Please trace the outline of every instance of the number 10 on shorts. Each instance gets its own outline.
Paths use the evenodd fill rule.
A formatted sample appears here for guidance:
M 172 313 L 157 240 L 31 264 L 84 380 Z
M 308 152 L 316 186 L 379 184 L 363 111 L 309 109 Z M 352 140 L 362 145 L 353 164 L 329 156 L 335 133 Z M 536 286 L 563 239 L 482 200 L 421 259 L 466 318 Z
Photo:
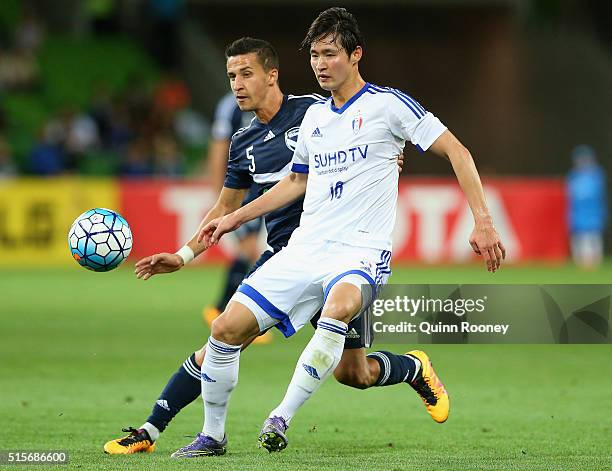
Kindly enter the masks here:
M 342 195 L 343 189 L 343 181 L 339 181 L 334 184 L 333 182 L 330 186 L 330 188 L 331 200 L 338 199 L 340 199 Z

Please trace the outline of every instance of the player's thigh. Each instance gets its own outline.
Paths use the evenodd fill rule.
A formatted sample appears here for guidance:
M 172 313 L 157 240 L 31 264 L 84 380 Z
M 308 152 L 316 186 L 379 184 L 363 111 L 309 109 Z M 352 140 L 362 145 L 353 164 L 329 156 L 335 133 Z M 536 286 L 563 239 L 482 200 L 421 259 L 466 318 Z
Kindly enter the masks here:
M 329 281 L 324 284 L 324 305 L 321 317 L 330 317 L 348 323 L 357 318 L 372 302 L 375 291 L 374 282 L 369 275 L 361 270 L 353 269 L 348 269 L 332 276 L 328 277 Z M 350 268 L 352 263 L 344 264 L 344 268 Z
M 254 314 L 247 306 L 235 301 L 230 301 L 224 312 L 211 323 L 211 336 L 217 340 L 232 345 L 240 345 L 247 341 L 251 337 L 257 336 L 260 330 L 257 320 Z
M 336 242 L 329 244 L 328 249 L 332 254 L 324 261 L 328 273 L 323 283 L 326 302 L 340 284 L 353 284 L 362 294 L 362 308 L 367 307 L 372 300 L 374 288 L 380 283 L 383 272 L 390 272 L 386 258 L 390 258 L 390 252 L 366 247 L 355 247 Z
M 324 308 L 322 316 L 334 318 L 348 323 L 366 311 L 373 301 L 380 286 L 385 284 L 391 272 L 389 265 L 391 255 L 389 251 L 370 248 L 361 248 L 353 247 L 342 244 L 335 244 L 334 248 L 338 255 L 329 258 L 330 271 L 324 282 Z

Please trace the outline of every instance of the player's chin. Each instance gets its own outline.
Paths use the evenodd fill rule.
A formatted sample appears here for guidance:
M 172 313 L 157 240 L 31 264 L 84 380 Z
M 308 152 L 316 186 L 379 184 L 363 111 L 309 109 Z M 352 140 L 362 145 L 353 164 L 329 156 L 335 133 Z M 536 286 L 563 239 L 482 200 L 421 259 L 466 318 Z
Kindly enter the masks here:
M 335 90 L 335 88 L 329 80 L 330 79 L 323 81 L 319 80 L 319 84 L 322 89 L 326 91 L 331 91 Z
M 237 100 L 237 104 L 240 110 L 244 112 L 248 112 L 255 111 L 255 107 L 250 99 L 244 99 L 242 100 Z

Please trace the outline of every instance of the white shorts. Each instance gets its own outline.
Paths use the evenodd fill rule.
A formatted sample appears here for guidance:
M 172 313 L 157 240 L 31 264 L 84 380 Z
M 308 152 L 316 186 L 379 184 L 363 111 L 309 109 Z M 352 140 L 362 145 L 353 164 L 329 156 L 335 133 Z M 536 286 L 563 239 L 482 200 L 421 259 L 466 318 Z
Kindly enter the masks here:
M 369 307 L 376 295 L 377 287 L 385 284 L 391 273 L 390 267 L 391 251 L 351 246 L 337 242 L 329 241 L 315 245 L 290 244 L 272 257 L 251 275 L 245 279 L 231 299 L 244 305 L 255 314 L 261 332 L 275 325 L 287 337 L 291 336 L 313 317 L 323 306 L 330 291 L 335 284 L 341 281 L 357 286 L 362 291 L 362 308 L 359 314 Z

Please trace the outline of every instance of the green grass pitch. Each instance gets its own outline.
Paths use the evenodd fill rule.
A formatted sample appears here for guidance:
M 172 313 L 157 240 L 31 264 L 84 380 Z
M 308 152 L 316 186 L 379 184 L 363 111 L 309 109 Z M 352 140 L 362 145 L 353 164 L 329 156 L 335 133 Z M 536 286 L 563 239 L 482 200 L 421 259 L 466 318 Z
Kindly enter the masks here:
M 110 457 L 102 453 L 103 442 L 121 435 L 121 427 L 141 425 L 167 379 L 192 350 L 204 343 L 209 334 L 200 317 L 202 307 L 213 300 L 223 279 L 221 269 L 193 269 L 143 282 L 135 279 L 128 266 L 107 274 L 90 273 L 75 266 L 71 269 L 0 269 L 0 449 L 62 449 L 70 451 L 70 469 L 209 469 L 232 470 L 262 469 L 473 470 L 530 470 L 609 469 L 612 465 L 612 346 L 425 345 L 451 395 L 451 417 L 445 425 L 434 424 L 411 389 L 403 385 L 359 391 L 341 386 L 331 378 L 298 414 L 289 430 L 290 446 L 282 453 L 269 455 L 255 445 L 262 419 L 281 400 L 300 352 L 312 333 L 309 326 L 287 342 L 278 333 L 272 346 L 253 346 L 242 355 L 240 380 L 231 400 L 228 422 L 229 449 L 226 456 L 189 461 L 171 461 L 169 454 L 189 441 L 202 425 L 202 408 L 200 400 L 184 410 L 161 437 L 155 454 Z M 481 267 L 396 268 L 392 282 L 437 283 L 497 282 L 524 283 L 604 283 L 612 278 L 612 264 L 595 273 L 578 273 L 570 267 L 508 266 L 492 276 Z M 415 347 L 392 345 L 384 348 L 402 352 Z

